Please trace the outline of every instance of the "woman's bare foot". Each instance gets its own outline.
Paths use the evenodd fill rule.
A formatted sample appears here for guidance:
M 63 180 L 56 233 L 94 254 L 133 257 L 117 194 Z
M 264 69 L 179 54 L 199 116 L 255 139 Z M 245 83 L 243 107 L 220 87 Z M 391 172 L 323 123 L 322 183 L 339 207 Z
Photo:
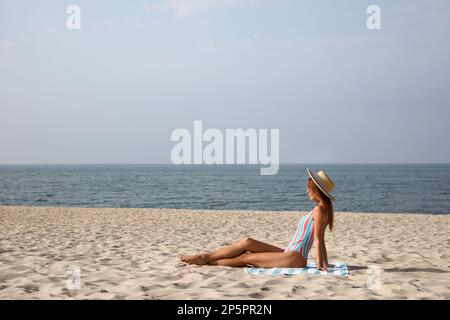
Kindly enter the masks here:
M 203 254 L 187 255 L 179 255 L 179 259 L 183 262 L 185 262 L 189 264 L 204 265 L 208 263 L 208 259 L 206 255 L 207 254 L 201 253 Z

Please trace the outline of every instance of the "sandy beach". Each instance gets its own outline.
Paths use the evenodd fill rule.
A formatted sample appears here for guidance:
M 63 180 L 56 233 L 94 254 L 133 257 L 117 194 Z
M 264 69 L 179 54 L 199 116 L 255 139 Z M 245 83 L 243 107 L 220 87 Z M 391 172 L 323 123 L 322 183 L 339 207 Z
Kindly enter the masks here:
M 245 274 L 241 268 L 186 265 L 178 261 L 177 254 L 212 250 L 248 236 L 284 248 L 295 230 L 297 221 L 304 212 L 218 211 L 207 210 L 80 208 L 15 207 L 0 207 L 0 299 L 450 299 L 450 215 L 396 214 L 336 213 L 334 232 L 327 232 L 327 244 L 329 260 L 346 262 L 350 270 L 350 277 L 307 275 L 285 276 L 258 276 Z M 374 277 L 380 280 L 374 283 Z

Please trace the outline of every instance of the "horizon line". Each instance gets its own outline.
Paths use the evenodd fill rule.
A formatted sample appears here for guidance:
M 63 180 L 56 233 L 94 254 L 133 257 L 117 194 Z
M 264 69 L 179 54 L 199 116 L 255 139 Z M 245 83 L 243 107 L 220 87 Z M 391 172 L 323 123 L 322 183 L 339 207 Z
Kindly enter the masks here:
M 82 163 L 37 163 L 0 163 L 0 166 L 19 165 L 162 165 L 185 166 L 219 166 L 223 165 L 230 166 L 264 166 L 267 164 L 234 164 L 236 163 L 228 164 L 184 164 L 162 163 L 146 163 L 118 162 L 114 162 L 88 163 L 90 162 Z M 305 162 L 304 163 L 296 162 L 287 162 L 285 163 L 279 163 L 279 165 L 450 165 L 450 162 L 383 162 L 357 162 L 353 163 L 349 162 L 337 162 L 333 163 L 329 162 L 314 162 L 309 163 Z

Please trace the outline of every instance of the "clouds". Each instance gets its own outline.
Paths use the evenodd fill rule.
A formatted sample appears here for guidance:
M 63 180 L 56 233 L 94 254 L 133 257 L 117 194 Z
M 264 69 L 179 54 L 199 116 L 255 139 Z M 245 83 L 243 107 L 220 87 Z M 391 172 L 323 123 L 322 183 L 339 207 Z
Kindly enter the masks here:
M 0 51 L 5 51 L 10 49 L 13 48 L 14 45 L 13 44 L 11 41 L 0 41 Z
M 151 13 L 154 9 L 154 7 L 150 4 L 149 3 L 145 3 L 143 6 L 144 11 L 147 13 Z
M 160 0 L 158 4 L 148 2 L 144 3 L 143 8 L 144 12 L 148 14 L 153 13 L 160 10 L 162 11 L 171 12 L 175 16 L 179 17 L 188 16 L 212 10 L 219 9 L 227 9 L 237 7 L 257 5 L 265 0 Z
M 260 3 L 262 0 L 163 0 L 161 8 L 165 10 L 169 10 L 173 12 L 175 16 L 187 16 L 203 12 L 214 9 L 229 8 L 244 6 L 254 5 Z
M 0 58 L 5 61 L 0 61 L 0 67 L 2 64 L 2 62 L 6 62 L 6 59 L 12 57 L 14 48 L 14 43 L 11 41 L 2 41 L 0 38 Z

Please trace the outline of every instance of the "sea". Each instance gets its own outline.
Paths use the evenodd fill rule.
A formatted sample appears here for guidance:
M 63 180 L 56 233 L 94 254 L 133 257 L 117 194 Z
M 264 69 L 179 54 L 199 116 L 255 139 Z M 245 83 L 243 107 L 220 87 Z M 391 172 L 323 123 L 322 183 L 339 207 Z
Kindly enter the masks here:
M 271 176 L 260 175 L 260 165 L 200 165 L 98 164 L 96 165 L 0 165 L 0 205 L 5 206 L 113 207 L 118 208 L 186 208 L 191 209 L 305 211 L 311 210 L 314 205 L 306 196 L 307 167 L 313 170 L 325 170 L 337 185 L 333 192 L 336 198 L 334 205 L 335 211 L 356 212 L 371 212 L 445 214 L 450 214 L 450 164 L 419 164 L 345 165 L 329 164 L 317 165 L 285 164 L 280 166 L 278 174 Z

